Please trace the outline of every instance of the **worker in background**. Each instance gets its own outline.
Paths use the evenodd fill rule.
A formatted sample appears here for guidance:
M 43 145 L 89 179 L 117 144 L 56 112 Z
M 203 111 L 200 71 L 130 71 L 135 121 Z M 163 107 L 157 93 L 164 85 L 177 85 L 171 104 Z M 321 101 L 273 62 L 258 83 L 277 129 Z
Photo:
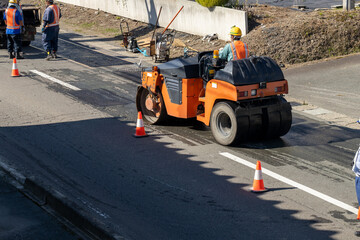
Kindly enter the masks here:
M 47 7 L 44 13 L 43 20 L 42 36 L 43 46 L 47 53 L 47 55 L 46 60 L 55 59 L 57 58 L 58 43 L 59 27 L 59 21 L 61 17 L 61 12 L 60 8 L 56 5 L 55 5 L 53 0 L 46 0 Z
M 8 7 L 5 12 L 3 18 L 7 27 L 6 28 L 7 41 L 7 45 L 9 56 L 10 59 L 15 58 L 14 57 L 18 59 L 23 59 L 21 33 L 25 30 L 23 22 L 22 12 L 18 10 L 19 6 L 18 5 L 18 0 L 9 0 L 9 4 Z
M 249 53 L 247 45 L 240 40 L 242 35 L 241 29 L 235 26 L 234 25 L 231 29 L 230 33 L 231 37 L 231 43 L 227 44 L 223 49 L 220 49 L 219 56 L 219 58 L 227 61 L 244 59 L 249 57 Z

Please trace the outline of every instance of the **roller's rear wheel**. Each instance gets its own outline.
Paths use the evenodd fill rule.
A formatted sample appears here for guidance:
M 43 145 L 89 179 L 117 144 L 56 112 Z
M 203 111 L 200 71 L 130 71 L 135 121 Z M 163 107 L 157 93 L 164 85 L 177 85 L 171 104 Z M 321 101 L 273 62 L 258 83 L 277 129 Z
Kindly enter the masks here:
M 216 103 L 211 113 L 210 126 L 214 137 L 217 142 L 223 145 L 232 145 L 237 142 L 251 140 L 270 139 L 277 138 L 286 134 L 290 130 L 292 123 L 291 105 L 282 97 L 278 97 L 270 99 L 262 105 L 247 105 L 246 107 L 234 102 L 220 102 Z
M 165 121 L 167 117 L 167 115 L 165 105 L 161 93 L 159 92 L 156 94 L 151 94 L 147 89 L 143 88 L 139 96 L 139 103 L 138 105 L 140 109 L 139 109 L 142 113 L 144 120 L 152 124 L 157 124 Z

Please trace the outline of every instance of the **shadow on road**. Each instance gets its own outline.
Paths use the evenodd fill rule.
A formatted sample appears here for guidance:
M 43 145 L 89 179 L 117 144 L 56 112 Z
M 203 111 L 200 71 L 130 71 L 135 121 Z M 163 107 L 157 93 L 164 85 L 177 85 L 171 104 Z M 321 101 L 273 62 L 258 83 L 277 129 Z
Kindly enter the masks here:
M 200 161 L 197 157 L 181 153 L 183 149 L 176 148 L 165 136 L 151 136 L 139 139 L 132 136 L 135 131 L 134 127 L 116 118 L 108 118 L 40 125 L 4 127 L 0 127 L 0 154 L 10 160 L 13 166 L 67 196 L 83 208 L 78 211 L 84 211 L 105 223 L 112 230 L 122 232 L 134 239 L 302 239 L 329 239 L 337 231 L 322 231 L 314 229 L 313 224 L 318 223 L 315 219 L 301 220 L 294 217 L 298 212 L 293 210 L 285 210 L 277 207 L 281 202 L 263 200 L 257 195 L 244 190 L 248 183 L 236 184 L 228 181 L 237 176 L 222 176 L 216 173 L 221 169 L 207 167 L 208 161 Z

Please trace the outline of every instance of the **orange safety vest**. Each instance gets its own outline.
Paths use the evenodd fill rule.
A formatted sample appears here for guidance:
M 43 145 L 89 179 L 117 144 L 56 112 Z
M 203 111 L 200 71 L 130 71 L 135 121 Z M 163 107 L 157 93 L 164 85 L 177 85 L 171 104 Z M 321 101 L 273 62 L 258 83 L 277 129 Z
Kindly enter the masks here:
M 20 25 L 16 22 L 16 13 L 17 9 L 15 8 L 9 8 L 7 9 L 6 10 L 6 14 L 7 28 L 10 29 L 20 29 Z
M 246 44 L 241 41 L 234 41 L 232 42 L 231 43 L 231 47 L 233 55 L 233 60 L 238 60 L 250 57 L 248 55 L 248 48 Z
M 54 21 L 46 26 L 47 27 L 59 26 L 60 14 L 60 10 L 58 6 L 56 5 L 50 5 L 49 7 L 51 8 L 54 14 Z

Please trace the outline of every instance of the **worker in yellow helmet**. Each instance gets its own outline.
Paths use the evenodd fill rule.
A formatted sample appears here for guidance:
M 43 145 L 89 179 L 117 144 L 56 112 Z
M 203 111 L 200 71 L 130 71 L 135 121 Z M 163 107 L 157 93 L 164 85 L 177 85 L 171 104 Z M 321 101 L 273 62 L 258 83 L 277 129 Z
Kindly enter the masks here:
M 17 0 L 9 0 L 9 4 L 4 14 L 3 19 L 6 25 L 7 45 L 9 56 L 10 59 L 15 58 L 14 57 L 18 59 L 23 59 L 22 47 L 22 43 L 21 32 L 24 26 L 22 12 L 18 10 L 19 6 L 18 5 L 19 1 Z
M 238 60 L 249 57 L 249 53 L 247 45 L 240 40 L 242 35 L 241 29 L 239 27 L 233 26 L 230 31 L 231 39 L 231 43 L 227 44 L 219 53 L 219 58 L 228 61 L 234 60 Z

